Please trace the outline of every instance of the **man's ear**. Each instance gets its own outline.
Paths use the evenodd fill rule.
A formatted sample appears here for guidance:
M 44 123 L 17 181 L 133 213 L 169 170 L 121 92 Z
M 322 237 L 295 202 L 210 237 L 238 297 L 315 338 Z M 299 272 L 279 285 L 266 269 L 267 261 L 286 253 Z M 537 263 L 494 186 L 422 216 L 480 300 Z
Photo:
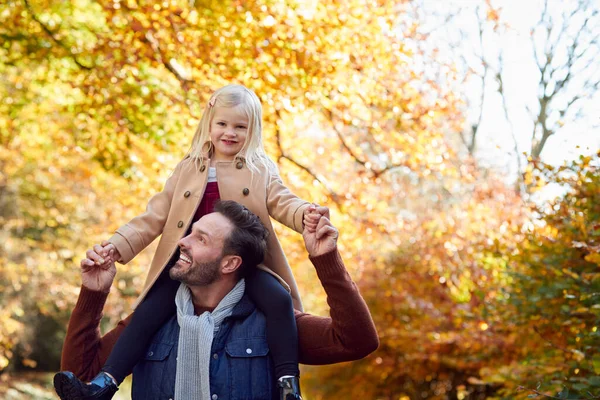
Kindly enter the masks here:
M 223 257 L 221 261 L 221 272 L 224 274 L 232 274 L 236 272 L 240 268 L 242 261 L 241 257 L 236 255 L 228 255 Z

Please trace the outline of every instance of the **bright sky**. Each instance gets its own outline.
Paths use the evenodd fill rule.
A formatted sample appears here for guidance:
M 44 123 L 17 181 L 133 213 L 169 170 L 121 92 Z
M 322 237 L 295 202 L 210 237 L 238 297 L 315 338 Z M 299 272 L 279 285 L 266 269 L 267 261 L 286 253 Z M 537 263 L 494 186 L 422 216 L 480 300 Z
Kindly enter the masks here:
M 505 54 L 505 66 L 507 75 L 511 78 L 505 82 L 509 100 L 510 114 L 516 132 L 522 133 L 518 138 L 520 151 L 528 149 L 531 142 L 531 133 L 532 122 L 525 108 L 526 97 L 534 95 L 537 91 L 538 72 L 532 58 L 532 48 L 529 36 L 530 27 L 536 22 L 539 14 L 540 1 L 505 0 L 497 4 L 502 4 L 504 17 L 516 31 L 504 37 L 504 42 L 500 44 L 507 50 Z M 562 164 L 564 160 L 572 160 L 582 154 L 592 153 L 600 149 L 600 133 L 597 127 L 594 131 L 591 125 L 599 123 L 598 114 L 579 122 L 568 124 L 554 136 L 549 139 L 542 154 L 543 159 L 547 162 L 554 164 Z M 502 114 L 496 112 L 502 108 L 500 96 L 492 88 L 488 89 L 487 95 L 489 100 L 484 118 L 487 123 L 482 128 L 482 132 L 489 141 L 483 141 L 490 147 L 498 146 L 507 150 L 513 147 L 512 140 L 506 140 L 506 135 L 502 133 L 509 128 Z M 591 110 L 593 101 L 586 101 L 586 109 Z M 596 105 L 600 99 L 597 94 Z
M 499 47 L 504 48 L 504 83 L 508 101 L 509 116 L 514 126 L 520 152 L 528 151 L 531 145 L 532 121 L 525 108 L 526 104 L 535 105 L 539 73 L 534 63 L 532 47 L 529 34 L 531 28 L 540 17 L 542 0 L 497 0 L 492 3 L 502 7 L 502 19 L 512 27 L 512 31 L 493 41 L 484 42 L 486 55 L 492 56 Z M 478 136 L 478 157 L 482 163 L 504 169 L 508 168 L 511 174 L 516 171 L 513 149 L 514 145 L 509 126 L 504 116 L 501 96 L 496 92 L 497 85 L 490 79 L 487 88 L 482 120 Z M 542 153 L 542 160 L 557 165 L 567 160 L 573 160 L 581 154 L 589 154 L 597 152 L 600 148 L 600 119 L 597 112 L 600 101 L 600 93 L 597 93 L 594 100 L 585 101 L 587 116 L 576 123 L 567 124 L 556 134 L 549 139 Z M 448 30 L 453 31 L 460 23 L 460 28 L 471 36 L 472 40 L 461 41 L 462 52 L 469 53 L 479 49 L 477 26 L 474 11 L 476 6 L 484 2 L 477 0 L 453 0 L 449 3 L 444 3 L 451 9 L 463 8 L 463 13 L 449 25 Z M 473 81 L 465 90 L 474 107 L 479 104 L 480 82 Z M 440 11 L 441 2 L 436 0 L 424 0 L 425 7 Z M 551 0 L 552 10 L 559 13 L 563 3 L 557 0 Z M 471 120 L 476 121 L 478 110 L 471 106 Z M 443 29 L 439 34 L 447 34 Z

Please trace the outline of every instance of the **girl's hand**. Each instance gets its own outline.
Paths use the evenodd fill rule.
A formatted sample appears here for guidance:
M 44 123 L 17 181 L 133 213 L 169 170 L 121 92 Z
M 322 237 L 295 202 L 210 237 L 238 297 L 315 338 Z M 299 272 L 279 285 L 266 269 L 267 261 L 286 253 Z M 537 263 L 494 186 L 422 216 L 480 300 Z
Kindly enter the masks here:
M 115 245 L 107 241 L 104 241 L 101 243 L 102 249 L 101 253 L 102 257 L 106 257 L 110 255 L 113 262 L 117 262 L 121 260 L 121 256 Z
M 315 232 L 321 217 L 326 217 L 328 220 L 330 216 L 328 207 L 320 206 L 318 204 L 312 203 L 304 212 L 303 221 L 304 229 L 311 233 Z

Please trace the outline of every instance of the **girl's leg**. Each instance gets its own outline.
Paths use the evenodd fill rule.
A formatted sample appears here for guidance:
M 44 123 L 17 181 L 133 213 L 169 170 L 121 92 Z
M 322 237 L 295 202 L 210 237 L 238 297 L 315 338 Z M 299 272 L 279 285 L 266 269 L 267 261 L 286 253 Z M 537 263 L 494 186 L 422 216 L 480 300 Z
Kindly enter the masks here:
M 134 367 L 145 353 L 152 337 L 160 328 L 176 312 L 175 298 L 180 282 L 170 279 L 169 274 L 171 263 L 169 263 L 144 299 L 137 307 L 130 322 L 118 339 L 101 371 L 109 373 L 119 384 L 132 372 Z
M 291 296 L 272 274 L 257 269 L 250 274 L 246 280 L 246 289 L 250 297 L 254 302 L 259 310 L 263 312 L 266 318 L 267 339 L 274 365 L 275 375 L 277 379 L 287 375 L 299 377 L 298 356 L 298 335 L 292 300 Z

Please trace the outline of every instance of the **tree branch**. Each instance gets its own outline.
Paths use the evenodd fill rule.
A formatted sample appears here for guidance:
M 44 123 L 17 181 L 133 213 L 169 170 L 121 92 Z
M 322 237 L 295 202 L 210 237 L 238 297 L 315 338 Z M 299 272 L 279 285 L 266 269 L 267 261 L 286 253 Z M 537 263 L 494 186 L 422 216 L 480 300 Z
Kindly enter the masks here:
M 77 58 L 71 51 L 68 46 L 61 41 L 57 38 L 56 38 L 54 34 L 37 16 L 33 10 L 28 0 L 23 0 L 26 8 L 32 17 L 33 20 L 37 22 L 46 34 L 60 47 L 68 53 L 75 63 L 77 65 L 81 68 L 87 70 L 91 70 L 95 66 L 88 66 L 81 63 Z
M 477 134 L 482 121 L 484 102 L 485 104 L 485 85 L 489 70 L 489 66 L 485 59 L 483 37 L 483 22 L 479 14 L 480 7 L 477 7 L 475 11 L 477 19 L 478 24 L 479 40 L 479 44 L 481 53 L 480 58 L 484 69 L 483 74 L 481 77 L 481 94 L 480 99 L 478 120 L 472 129 L 471 141 L 467 148 L 472 157 L 476 148 L 476 144 Z
M 292 157 L 287 154 L 283 148 L 281 141 L 281 134 L 279 128 L 276 127 L 276 143 L 280 154 L 278 158 L 287 160 L 310 175 L 313 179 L 320 183 L 323 188 L 327 191 L 329 197 L 332 199 L 339 209 L 343 209 L 343 206 L 340 201 L 340 196 L 334 191 L 311 169 L 303 164 L 299 162 Z M 276 111 L 277 118 L 281 119 L 280 111 Z
M 498 84 L 498 91 L 501 97 L 504 114 L 506 120 L 509 125 L 510 132 L 513 140 L 513 147 L 517 163 L 517 186 L 520 194 L 524 194 L 526 189 L 524 183 L 522 174 L 523 172 L 520 155 L 518 147 L 518 143 L 513 123 L 509 116 L 506 95 L 504 88 L 502 74 L 502 53 L 500 53 L 499 58 L 499 69 L 497 73 L 496 77 Z
M 398 168 L 406 166 L 407 165 L 403 163 L 393 164 L 388 164 L 384 167 L 380 169 L 375 169 L 369 166 L 370 162 L 362 159 L 355 153 L 347 143 L 344 138 L 342 132 L 335 126 L 335 122 L 334 120 L 336 117 L 333 111 L 325 108 L 326 115 L 332 123 L 332 128 L 336 135 L 342 146 L 346 151 L 355 161 L 355 162 L 364 167 L 366 171 L 370 172 L 375 179 L 386 173 Z
M 189 78 L 183 75 L 182 72 L 177 70 L 177 65 L 175 65 L 170 61 L 165 60 L 165 58 L 162 52 L 160 45 L 158 41 L 154 36 L 151 31 L 148 31 L 144 37 L 150 45 L 157 56 L 158 61 L 172 74 L 179 80 L 182 86 L 184 86 L 193 81 Z

